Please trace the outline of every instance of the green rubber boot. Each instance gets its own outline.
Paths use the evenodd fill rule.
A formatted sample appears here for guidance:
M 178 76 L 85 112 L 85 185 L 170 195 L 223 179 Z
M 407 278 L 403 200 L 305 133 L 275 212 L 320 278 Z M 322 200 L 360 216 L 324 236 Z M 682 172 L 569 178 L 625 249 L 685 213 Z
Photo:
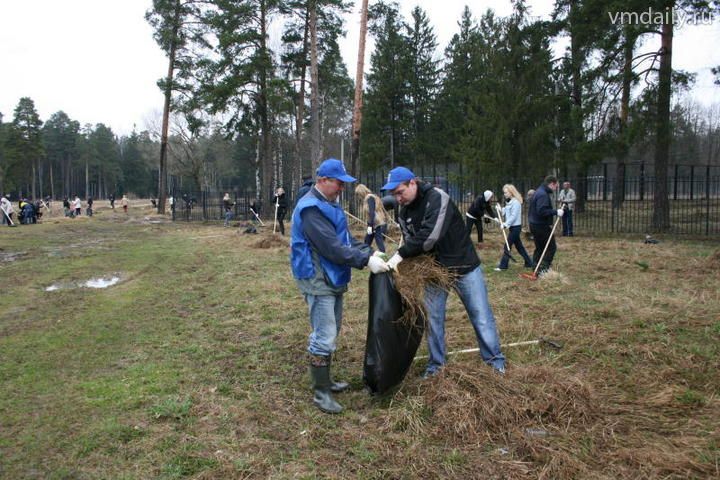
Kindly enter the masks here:
M 343 392 L 349 388 L 349 383 L 342 381 L 334 381 L 331 374 L 330 379 L 330 388 L 331 392 L 335 393 L 339 393 Z M 332 359 L 331 355 L 328 359 L 328 365 L 331 370 L 332 364 Z
M 329 363 L 326 360 L 325 365 L 317 365 L 318 362 L 311 363 L 310 368 L 311 379 L 313 383 L 314 397 L 314 404 L 322 411 L 326 413 L 335 414 L 340 413 L 344 408 L 334 400 L 331 392 L 330 369 Z

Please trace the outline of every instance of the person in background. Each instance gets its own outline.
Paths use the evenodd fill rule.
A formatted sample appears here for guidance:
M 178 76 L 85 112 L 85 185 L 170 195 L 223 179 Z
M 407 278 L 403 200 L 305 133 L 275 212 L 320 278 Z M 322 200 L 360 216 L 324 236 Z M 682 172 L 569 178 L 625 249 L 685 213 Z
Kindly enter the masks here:
M 224 223 L 224 227 L 228 227 L 230 221 L 233 217 L 233 207 L 236 203 L 231 200 L 230 194 L 226 192 L 223 197 Z
M 12 204 L 9 200 L 7 194 L 0 199 L 0 205 L 2 208 L 2 216 L 3 224 L 6 224 L 11 227 L 14 222 L 12 219 L 14 212 Z
M 385 247 L 383 237 L 387 232 L 388 214 L 383 205 L 383 203 L 378 196 L 372 193 L 368 187 L 363 184 L 358 184 L 355 189 L 355 193 L 358 199 L 362 201 L 363 207 L 363 212 L 367 222 L 367 230 L 364 242 L 366 245 L 371 246 L 374 239 L 380 252 L 385 252 Z
M 547 244 L 547 250 L 538 271 L 538 275 L 542 275 L 550 269 L 556 250 L 556 243 L 554 237 L 551 237 L 554 216 L 562 217 L 564 213 L 564 209 L 557 209 L 553 206 L 551 196 L 558 189 L 558 179 L 550 174 L 536 190 L 530 201 L 528 218 L 535 245 L 535 250 L 533 254 L 533 263 L 537 266 L 544 249 Z
M 123 209 L 123 210 L 127 215 L 128 211 L 129 201 L 127 197 L 128 196 L 124 194 L 121 200 L 121 205 Z
M 73 203 L 73 207 L 75 211 L 75 216 L 80 216 L 81 214 L 82 207 L 82 203 L 79 197 L 76 194 L 74 202 Z
M 576 193 L 574 189 L 572 189 L 569 181 L 565 181 L 563 184 L 563 188 L 558 192 L 558 204 L 565 210 L 565 214 L 562 216 L 563 232 L 563 236 L 574 236 L 573 227 L 573 213 L 576 200 Z
M 510 258 L 509 246 L 510 250 L 514 245 L 517 251 L 522 256 L 525 268 L 534 268 L 533 262 L 525 248 L 521 239 L 522 217 L 522 196 L 513 184 L 507 184 L 503 186 L 503 193 L 506 203 L 502 210 L 505 221 L 501 228 L 508 228 L 507 246 L 503 246 L 504 253 L 498 266 L 495 270 L 500 271 L 507 270 Z
M 349 232 L 345 213 L 338 199 L 346 184 L 357 180 L 346 173 L 343 163 L 336 159 L 327 159 L 317 168 L 317 181 L 307 194 L 300 198 L 293 212 L 291 232 L 291 266 L 293 277 L 308 306 L 311 329 L 307 350 L 310 355 L 310 372 L 314 393 L 314 404 L 324 413 L 339 413 L 343 408 L 331 395 L 348 388 L 348 383 L 331 381 L 331 362 L 342 323 L 343 307 L 343 298 L 351 279 L 351 268 L 361 269 L 367 265 L 374 274 L 389 271 L 386 262 L 371 252 L 370 248 L 353 238 Z
M 111 209 L 113 209 L 114 211 L 115 205 L 115 198 L 114 194 L 110 194 L 108 198 L 108 199 L 110 203 Z
M 261 223 L 259 215 L 261 208 L 261 202 L 257 199 L 253 199 L 250 203 L 248 207 L 249 211 L 249 217 L 255 224 L 260 225 Z
M 93 207 L 93 199 L 90 195 L 87 199 L 87 204 L 86 213 L 88 217 L 91 217 L 93 214 L 92 205 Z
M 71 205 L 68 197 L 66 195 L 63 200 L 63 206 L 65 218 L 66 217 L 74 218 L 74 212 L 71 208 Z
M 462 301 L 475 334 L 483 361 L 500 373 L 505 372 L 505 358 L 502 352 L 494 315 L 491 308 L 480 260 L 473 245 L 460 212 L 447 193 L 417 179 L 412 171 L 404 167 L 396 167 L 390 171 L 387 184 L 381 189 L 391 191 L 401 206 L 399 221 L 404 243 L 387 263 L 394 270 L 403 259 L 428 254 L 454 275 L 454 289 Z M 445 326 L 448 291 L 429 284 L 425 290 L 424 304 L 427 312 L 429 360 L 423 377 L 427 378 L 438 373 L 446 361 Z
M 314 184 L 313 180 L 311 175 L 306 175 L 302 177 L 303 183 L 299 189 L 298 188 L 296 203 L 311 189 Z
M 273 203 L 276 207 L 277 211 L 276 213 L 279 230 L 281 235 L 285 235 L 284 220 L 285 216 L 287 212 L 287 207 L 288 205 L 284 189 L 282 187 L 278 187 L 276 191 L 275 195 L 273 199 Z
M 492 218 L 496 218 L 496 214 L 491 205 L 491 200 L 493 197 L 493 191 L 487 190 L 476 198 L 468 209 L 466 215 L 466 226 L 468 234 L 471 238 L 473 226 L 475 226 L 477 230 L 478 245 L 481 246 L 483 239 L 483 225 L 481 221 L 485 214 Z M 489 223 L 490 219 L 484 218 L 485 223 Z

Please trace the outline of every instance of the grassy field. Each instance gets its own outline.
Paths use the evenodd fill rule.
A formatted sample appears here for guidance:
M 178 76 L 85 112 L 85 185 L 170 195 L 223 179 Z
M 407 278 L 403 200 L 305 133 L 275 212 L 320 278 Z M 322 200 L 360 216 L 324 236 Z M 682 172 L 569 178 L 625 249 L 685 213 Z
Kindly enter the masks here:
M 129 216 L 100 208 L 94 218 L 48 218 L 40 225 L 0 229 L 0 265 L 3 287 L 0 299 L 0 478 L 84 479 L 373 478 L 715 478 L 720 477 L 720 245 L 715 241 L 661 239 L 658 245 L 644 245 L 640 238 L 560 238 L 555 275 L 535 283 L 518 278 L 519 266 L 500 273 L 492 271 L 501 253 L 501 237 L 489 233 L 481 253 L 503 344 L 546 337 L 564 344 L 560 351 L 540 346 L 507 348 L 508 374 L 497 377 L 473 354 L 453 355 L 443 375 L 422 381 L 423 360 L 417 360 L 399 391 L 382 398 L 371 397 L 362 389 L 362 367 L 367 320 L 367 272 L 356 272 L 345 305 L 345 321 L 335 362 L 335 375 L 351 381 L 352 391 L 336 396 L 346 409 L 340 416 L 323 415 L 312 404 L 305 349 L 309 329 L 306 308 L 290 276 L 287 246 L 270 240 L 270 234 L 240 235 L 237 228 L 167 223 L 147 209 L 133 207 Z M 447 325 L 448 350 L 476 347 L 474 336 L 458 299 L 451 295 Z M 116 275 L 122 280 L 108 289 L 75 288 L 79 282 Z

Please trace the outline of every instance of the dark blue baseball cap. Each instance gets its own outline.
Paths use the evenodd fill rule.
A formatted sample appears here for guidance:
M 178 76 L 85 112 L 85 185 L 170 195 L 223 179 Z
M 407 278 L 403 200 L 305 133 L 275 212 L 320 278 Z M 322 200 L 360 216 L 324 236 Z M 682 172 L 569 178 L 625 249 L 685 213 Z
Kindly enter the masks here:
M 388 176 L 387 183 L 380 190 L 387 190 L 391 191 L 395 189 L 402 183 L 407 182 L 416 178 L 415 174 L 407 168 L 403 167 L 396 167 L 390 171 Z
M 316 172 L 316 177 L 325 177 L 337 179 L 344 182 L 355 182 L 357 178 L 348 175 L 342 162 L 334 158 L 330 158 L 322 162 L 319 166 Z

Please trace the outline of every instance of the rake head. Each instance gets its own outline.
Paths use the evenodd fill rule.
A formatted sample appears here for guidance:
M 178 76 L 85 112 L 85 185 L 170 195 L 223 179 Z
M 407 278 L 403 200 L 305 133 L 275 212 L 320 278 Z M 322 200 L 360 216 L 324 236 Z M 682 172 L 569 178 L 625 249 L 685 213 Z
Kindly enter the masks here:
M 538 277 L 535 273 L 520 273 L 519 276 L 521 278 L 527 279 L 528 280 L 535 281 L 539 278 Z

